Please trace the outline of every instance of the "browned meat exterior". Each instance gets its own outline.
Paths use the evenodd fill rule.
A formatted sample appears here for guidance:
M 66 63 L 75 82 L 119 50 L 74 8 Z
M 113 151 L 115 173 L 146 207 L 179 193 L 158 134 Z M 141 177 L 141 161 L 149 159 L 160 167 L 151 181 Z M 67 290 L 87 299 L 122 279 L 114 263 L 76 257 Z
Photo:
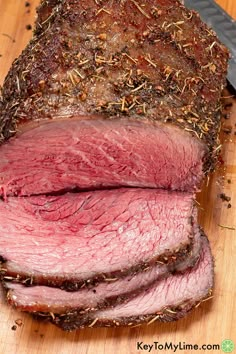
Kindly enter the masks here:
M 29 312 L 44 312 L 60 314 L 68 313 L 72 310 L 81 310 L 92 311 L 113 305 L 114 306 L 127 300 L 133 298 L 146 289 L 151 286 L 158 280 L 165 278 L 175 271 L 183 272 L 187 269 L 194 266 L 199 257 L 201 245 L 201 235 L 199 230 L 195 224 L 194 244 L 192 249 L 188 256 L 183 261 L 176 257 L 176 261 L 169 265 L 160 263 L 144 270 L 144 271 L 133 274 L 123 278 L 110 280 L 106 282 L 100 283 L 95 286 L 89 284 L 78 291 L 70 292 L 56 288 L 44 286 L 33 286 L 27 287 L 22 284 L 13 282 L 5 282 L 4 286 L 7 291 L 7 299 L 9 303 L 18 309 Z
M 214 279 L 213 272 L 213 261 L 209 245 L 207 240 L 204 236 L 202 243 L 202 251 L 198 262 L 194 268 L 188 270 L 182 274 L 171 275 L 168 277 L 153 284 L 148 290 L 125 302 L 107 309 L 87 313 L 84 311 L 71 311 L 65 315 L 58 314 L 38 313 L 39 317 L 50 321 L 65 330 L 69 331 L 84 327 L 117 326 L 134 326 L 146 323 L 150 324 L 156 321 L 168 322 L 180 319 L 196 306 L 211 296 Z
M 158 190 L 129 188 L 69 194 L 58 196 L 42 196 L 22 198 L 9 198 L 7 202 L 0 202 L 0 254 L 5 261 L 0 268 L 1 273 L 6 277 L 12 276 L 33 283 L 51 284 L 63 287 L 79 287 L 88 281 L 109 279 L 128 274 L 135 271 L 144 269 L 158 262 L 171 263 L 178 258 L 185 258 L 193 246 L 193 224 L 197 212 L 193 213 L 193 199 L 191 194 Z
M 153 0 L 140 2 L 132 0 L 118 2 L 113 0 L 96 2 L 93 0 L 45 1 L 39 13 L 43 28 L 33 39 L 21 56 L 13 65 L 5 81 L 3 89 L 3 101 L 0 126 L 1 140 L 6 140 L 29 123 L 60 118 L 68 119 L 72 117 L 80 120 L 80 117 L 109 119 L 125 117 L 140 120 L 146 119 L 166 123 L 180 127 L 197 139 L 201 140 L 209 146 L 209 152 L 205 160 L 205 171 L 209 170 L 215 157 L 219 126 L 220 94 L 225 82 L 227 67 L 228 53 L 215 36 L 201 21 L 195 13 L 186 9 L 176 0 Z
M 37 10 L 37 16 L 36 27 L 36 31 L 42 31 L 42 29 L 44 28 L 44 24 L 46 27 L 48 24 L 49 19 L 53 16 L 54 11 L 58 10 L 57 9 L 57 7 L 61 2 L 61 0 L 42 0 Z

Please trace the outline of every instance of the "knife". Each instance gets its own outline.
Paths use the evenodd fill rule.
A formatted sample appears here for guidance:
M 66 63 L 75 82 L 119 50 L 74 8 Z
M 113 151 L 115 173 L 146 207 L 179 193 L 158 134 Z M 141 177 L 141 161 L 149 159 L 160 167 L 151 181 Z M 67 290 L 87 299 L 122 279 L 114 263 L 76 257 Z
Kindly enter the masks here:
M 228 72 L 227 79 L 232 86 L 236 91 L 236 21 L 231 17 L 213 0 L 184 0 L 184 5 L 190 9 L 196 10 L 200 15 L 201 19 L 210 27 L 215 31 L 218 37 L 223 44 L 228 48 L 231 53 L 231 58 L 229 62 Z

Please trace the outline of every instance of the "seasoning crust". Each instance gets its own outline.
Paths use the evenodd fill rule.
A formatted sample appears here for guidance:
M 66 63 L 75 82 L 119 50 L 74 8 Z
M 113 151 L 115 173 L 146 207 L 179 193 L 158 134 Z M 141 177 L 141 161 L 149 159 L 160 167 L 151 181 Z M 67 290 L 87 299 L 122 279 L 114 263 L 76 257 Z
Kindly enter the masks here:
M 39 8 L 34 37 L 22 54 L 14 63 L 4 82 L 2 103 L 0 107 L 0 128 L 1 142 L 7 140 L 19 130 L 22 123 L 50 119 L 78 117 L 85 114 L 89 118 L 97 118 L 110 119 L 124 117 L 141 120 L 146 119 L 176 125 L 207 144 L 209 152 L 205 162 L 205 173 L 213 168 L 219 148 L 218 136 L 220 125 L 220 115 L 221 109 L 220 98 L 227 71 L 228 52 L 215 35 L 200 19 L 198 14 L 187 9 L 176 0 L 152 0 L 148 1 L 124 0 L 87 0 L 75 1 L 52 0 L 43 2 Z

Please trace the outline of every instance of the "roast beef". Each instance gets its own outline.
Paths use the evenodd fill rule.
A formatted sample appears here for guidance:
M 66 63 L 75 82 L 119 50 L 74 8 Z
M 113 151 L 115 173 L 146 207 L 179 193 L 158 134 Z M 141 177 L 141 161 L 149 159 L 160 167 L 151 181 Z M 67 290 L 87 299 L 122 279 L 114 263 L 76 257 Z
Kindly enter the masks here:
M 203 237 L 200 259 L 194 267 L 199 251 L 199 234 L 196 209 L 194 205 L 195 193 L 200 187 L 203 176 L 214 168 L 220 148 L 218 139 L 221 107 L 220 98 L 227 71 L 228 52 L 220 43 L 213 32 L 204 25 L 196 13 L 186 9 L 178 0 L 98 0 L 44 0 L 39 8 L 34 37 L 18 59 L 14 62 L 4 83 L 0 108 L 0 273 L 8 292 L 8 301 L 17 307 L 37 314 L 67 330 L 85 327 L 120 325 L 125 324 L 131 326 L 147 322 L 176 320 L 181 317 L 211 293 L 213 282 L 212 258 L 207 240 Z
M 206 172 L 212 167 L 218 151 L 217 135 L 219 128 L 220 94 L 225 81 L 228 53 L 215 36 L 201 21 L 196 14 L 186 9 L 176 0 L 151 0 L 140 3 L 134 0 L 116 1 L 73 0 L 45 1 L 39 13 L 38 27 L 42 26 L 24 52 L 13 65 L 4 83 L 0 125 L 1 142 L 17 135 L 0 149 L 0 183 L 3 195 L 27 195 L 47 193 L 64 190 L 118 186 L 153 187 L 190 191 L 198 187 L 202 176 L 202 169 Z
M 151 123 L 119 119 L 107 121 L 103 120 L 85 120 L 55 121 L 54 123 L 42 124 L 23 133 L 3 145 L 0 150 L 0 188 L 4 195 L 29 195 L 58 192 L 79 189 L 98 189 L 109 187 L 129 186 L 154 188 L 159 187 L 171 189 L 191 190 L 198 185 L 202 176 L 202 162 L 204 154 L 204 146 L 179 129 L 158 123 Z
M 30 283 L 48 283 L 60 286 L 81 286 L 85 281 L 112 278 L 145 268 L 157 262 L 171 263 L 178 257 L 185 257 L 191 249 L 193 244 L 193 202 L 192 195 L 187 193 L 163 191 L 159 190 L 130 188 L 67 194 L 60 196 L 43 196 L 20 198 L 8 198 L 8 202 L 0 201 L 0 243 L 1 255 L 5 260 L 1 267 L 3 275 L 29 280 Z
M 65 330 L 69 331 L 84 327 L 109 326 L 134 326 L 146 323 L 150 324 L 158 320 L 164 322 L 178 320 L 192 309 L 203 301 L 211 297 L 213 284 L 213 263 L 210 249 L 207 238 L 203 237 L 200 257 L 195 267 L 187 270 L 183 273 L 178 273 L 171 275 L 164 279 L 158 280 L 150 287 L 131 299 L 115 305 L 110 308 L 96 311 L 91 310 L 87 311 L 75 309 L 63 314 L 43 312 L 36 313 L 37 316 L 50 321 Z M 16 306 L 27 308 L 27 304 L 32 309 L 39 309 L 44 295 L 51 310 L 51 302 L 42 290 L 43 295 L 35 295 L 35 291 L 30 288 L 27 290 L 18 285 L 10 284 L 10 302 L 16 301 Z M 65 304 L 65 300 L 57 305 Z M 35 304 L 36 298 L 39 303 Z M 31 307 L 31 301 L 33 302 Z
M 201 254 L 198 264 L 193 268 L 183 274 L 170 276 L 149 288 L 149 289 L 127 303 L 118 305 L 114 308 L 95 312 L 92 316 L 88 314 L 86 325 L 92 326 L 107 325 L 114 325 L 119 326 L 123 323 L 131 325 L 141 323 L 145 321 L 148 322 L 157 320 L 168 321 L 181 318 L 184 314 L 210 295 L 213 285 L 214 278 L 213 275 L 213 265 L 211 251 L 207 239 L 204 239 Z M 58 323 L 66 329 L 73 329 L 80 326 L 79 321 L 72 317 L 74 321 L 68 321 L 70 316 L 63 318 Z
M 201 234 L 198 227 L 195 224 L 194 243 L 193 248 L 187 257 L 183 260 L 176 259 L 174 262 L 168 265 L 159 263 L 140 272 L 129 275 L 123 278 L 115 279 L 106 282 L 91 286 L 88 285 L 77 291 L 70 292 L 56 288 L 45 286 L 31 286 L 27 287 L 19 283 L 5 281 L 4 286 L 7 291 L 7 296 L 8 302 L 18 309 L 30 312 L 45 312 L 61 314 L 77 309 L 77 311 L 82 310 L 90 311 L 121 303 L 136 296 L 143 291 L 149 288 L 155 282 L 168 276 L 174 272 L 183 272 L 187 269 L 194 266 L 199 257 L 201 244 Z

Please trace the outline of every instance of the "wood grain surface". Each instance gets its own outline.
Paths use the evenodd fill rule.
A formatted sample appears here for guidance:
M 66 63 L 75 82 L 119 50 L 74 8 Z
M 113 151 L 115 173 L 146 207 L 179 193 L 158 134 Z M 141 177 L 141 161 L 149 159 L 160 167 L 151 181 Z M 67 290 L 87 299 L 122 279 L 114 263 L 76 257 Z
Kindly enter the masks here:
M 231 118 L 222 124 L 233 125 L 233 132 L 229 135 L 223 134 L 223 165 L 208 182 L 208 186 L 204 188 L 199 198 L 201 202 L 200 221 L 209 237 L 215 259 L 216 282 L 213 300 L 206 302 L 196 309 L 186 318 L 172 324 L 161 324 L 157 323 L 147 326 L 131 329 L 124 328 L 116 329 L 93 329 L 83 330 L 71 333 L 65 333 L 50 324 L 39 323 L 27 315 L 17 312 L 6 305 L 1 292 L 0 298 L 0 354 L 126 354 L 142 353 L 137 348 L 138 340 L 151 345 L 155 340 L 160 343 L 171 342 L 175 344 L 182 342 L 196 344 L 220 344 L 223 339 L 231 339 L 236 342 L 236 295 L 235 274 L 236 262 L 235 258 L 236 250 L 236 231 L 220 227 L 220 225 L 236 228 L 236 137 L 234 133 L 236 129 L 236 100 L 233 105 Z M 38 0 L 30 0 L 30 7 L 25 7 L 25 0 L 0 0 L 0 85 L 12 62 L 20 53 L 32 35 L 32 31 L 26 29 L 26 25 L 33 25 Z M 218 0 L 217 2 L 236 18 L 236 0 Z M 224 192 L 231 197 L 231 208 L 219 198 L 219 194 Z M 14 331 L 11 329 L 17 319 L 22 319 L 23 325 Z M 190 350 L 177 350 L 176 353 L 191 353 Z M 214 353 L 214 350 L 209 350 L 208 353 Z M 161 351 L 151 351 L 156 353 Z

